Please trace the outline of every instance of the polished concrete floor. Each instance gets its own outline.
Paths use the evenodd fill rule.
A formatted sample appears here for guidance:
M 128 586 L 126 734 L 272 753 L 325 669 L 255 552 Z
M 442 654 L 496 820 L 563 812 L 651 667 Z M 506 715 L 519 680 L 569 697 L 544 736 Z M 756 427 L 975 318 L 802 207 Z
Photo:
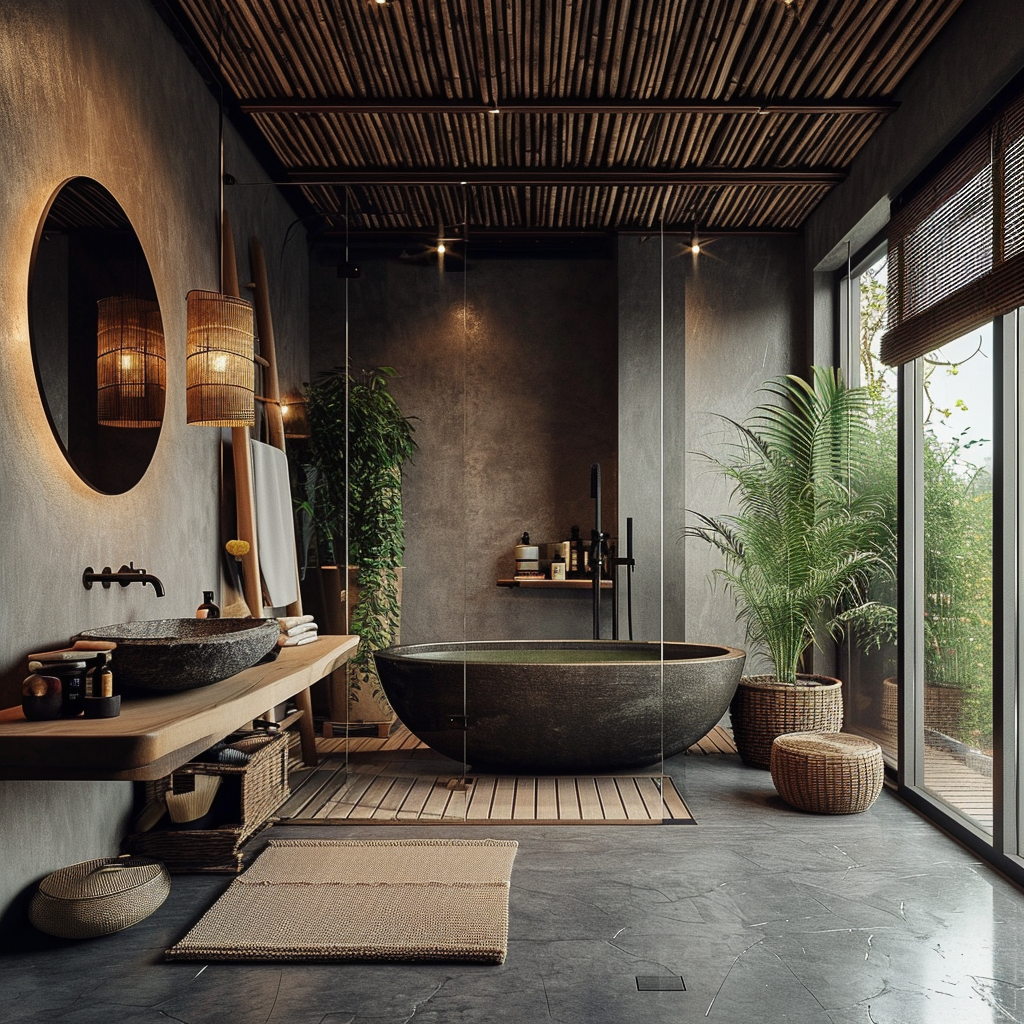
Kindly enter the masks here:
M 414 835 L 516 838 L 520 845 L 511 881 L 509 955 L 504 966 L 434 965 L 267 965 L 164 963 L 161 952 L 183 934 L 229 882 L 224 876 L 176 876 L 168 902 L 146 922 L 118 935 L 80 943 L 27 938 L 23 947 L 0 960 L 0 1020 L 37 1024 L 137 1024 L 255 1022 L 262 1024 L 480 1024 L 491 1022 L 581 1024 L 719 1021 L 723 1024 L 931 1024 L 1024 1021 L 1024 895 L 885 791 L 866 814 L 822 818 L 793 811 L 777 800 L 768 773 L 743 767 L 735 756 L 678 757 L 668 766 L 699 825 L 521 827 L 341 826 L 274 828 L 273 835 L 360 838 Z M 639 990 L 637 978 L 680 984 L 676 990 Z

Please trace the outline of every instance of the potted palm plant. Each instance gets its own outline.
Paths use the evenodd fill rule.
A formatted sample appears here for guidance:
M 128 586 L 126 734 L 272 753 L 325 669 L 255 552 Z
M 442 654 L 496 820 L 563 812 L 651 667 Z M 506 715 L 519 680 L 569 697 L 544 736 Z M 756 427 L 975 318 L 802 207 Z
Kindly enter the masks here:
M 847 388 L 835 369 L 815 366 L 810 383 L 793 375 L 773 379 L 763 387 L 772 400 L 756 408 L 746 423 L 729 422 L 737 435 L 721 455 L 704 455 L 733 486 L 734 511 L 715 517 L 693 512 L 698 522 L 686 526 L 683 534 L 706 541 L 722 553 L 724 565 L 714 571 L 734 597 L 750 643 L 766 652 L 775 669 L 774 674 L 743 677 L 731 707 L 733 730 L 740 755 L 747 764 L 768 767 L 774 737 L 796 731 L 838 731 L 842 726 L 843 706 L 840 680 L 804 673 L 808 654 L 822 630 L 838 638 L 848 624 L 871 615 L 872 604 L 864 598 L 871 578 L 891 571 L 886 558 L 884 509 L 868 488 L 859 487 L 862 468 L 860 454 L 869 436 L 868 397 L 865 388 Z
M 307 492 L 300 506 L 312 521 L 320 562 L 348 567 L 347 631 L 360 637 L 357 653 L 347 665 L 345 695 L 349 721 L 390 724 L 395 718 L 381 687 L 373 661 L 373 652 L 399 641 L 401 565 L 404 548 L 404 521 L 402 501 L 402 467 L 416 451 L 412 422 L 403 415 L 388 386 L 396 371 L 390 367 L 379 367 L 356 375 L 339 367 L 319 374 L 305 389 L 310 436 L 301 455 Z M 331 716 L 340 717 L 337 700 L 332 700 Z

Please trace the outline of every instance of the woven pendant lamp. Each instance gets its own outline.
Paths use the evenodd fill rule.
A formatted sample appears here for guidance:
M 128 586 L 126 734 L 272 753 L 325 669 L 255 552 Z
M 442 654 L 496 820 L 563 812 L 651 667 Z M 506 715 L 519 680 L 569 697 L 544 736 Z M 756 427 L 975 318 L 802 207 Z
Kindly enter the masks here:
M 163 418 L 166 384 L 165 346 L 160 312 L 157 302 L 123 294 L 98 300 L 97 355 L 97 420 L 100 425 L 127 428 L 160 427 Z
M 208 291 L 194 290 L 187 294 L 186 382 L 187 422 L 195 425 L 236 427 L 255 424 L 254 374 L 254 317 L 251 303 L 236 297 Z

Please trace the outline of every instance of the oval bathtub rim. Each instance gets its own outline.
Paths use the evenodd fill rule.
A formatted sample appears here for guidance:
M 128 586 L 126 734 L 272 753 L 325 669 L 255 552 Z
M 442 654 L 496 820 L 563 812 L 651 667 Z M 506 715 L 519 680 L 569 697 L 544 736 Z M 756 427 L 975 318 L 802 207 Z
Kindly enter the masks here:
M 397 645 L 374 652 L 374 656 L 398 662 L 445 665 L 470 664 L 477 666 L 527 666 L 564 667 L 565 661 L 540 661 L 520 662 L 475 660 L 466 663 L 460 658 L 444 659 L 418 659 L 413 652 L 446 647 L 485 649 L 490 645 L 513 645 L 525 648 L 534 645 L 574 645 L 587 650 L 595 645 L 650 647 L 661 646 L 661 641 L 570 639 L 544 640 L 520 640 L 442 641 L 418 644 Z M 722 653 L 702 657 L 646 660 L 614 660 L 586 662 L 588 666 L 662 666 L 685 664 L 690 665 L 713 663 L 746 658 L 748 652 L 728 645 L 679 641 L 664 641 L 666 647 L 694 647 L 719 649 Z M 555 649 L 573 649 L 569 646 Z

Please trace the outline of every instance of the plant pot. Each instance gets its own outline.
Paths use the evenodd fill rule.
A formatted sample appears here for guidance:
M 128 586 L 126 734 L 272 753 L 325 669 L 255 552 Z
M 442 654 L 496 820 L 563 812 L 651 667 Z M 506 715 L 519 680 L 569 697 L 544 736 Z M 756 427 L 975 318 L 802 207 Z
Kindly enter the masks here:
M 332 691 L 331 708 L 333 721 L 360 724 L 389 725 L 394 722 L 396 716 L 383 691 L 375 666 L 371 661 L 368 672 L 350 661 L 344 667 L 332 673 Z M 357 566 L 348 566 L 348 603 L 346 607 L 354 611 L 359 601 L 360 591 L 358 584 L 359 570 Z M 397 570 L 398 593 L 399 605 L 401 600 L 403 570 L 400 566 Z M 393 645 L 400 644 L 400 624 L 391 640 Z M 351 631 L 346 625 L 346 633 Z
M 304 612 L 313 615 L 323 635 L 346 635 L 348 631 L 344 601 L 345 600 L 343 570 L 336 566 L 307 566 L 303 572 L 300 586 Z M 335 700 L 332 692 L 334 687 L 330 676 L 313 684 L 311 688 L 314 715 L 331 720 Z M 338 676 L 342 679 L 343 673 L 339 669 Z M 340 685 L 343 693 L 344 681 Z
M 781 683 L 774 675 L 742 676 L 730 707 L 733 732 L 737 748 L 744 763 L 759 768 L 769 769 L 772 743 L 777 736 L 799 732 L 840 732 L 843 721 L 842 682 L 827 676 L 799 674 L 797 684 Z
M 924 729 L 953 738 L 959 738 L 963 722 L 964 704 L 964 691 L 954 685 L 926 684 L 924 688 Z M 895 737 L 897 732 L 898 714 L 898 682 L 896 676 L 883 679 L 882 724 L 885 732 Z

